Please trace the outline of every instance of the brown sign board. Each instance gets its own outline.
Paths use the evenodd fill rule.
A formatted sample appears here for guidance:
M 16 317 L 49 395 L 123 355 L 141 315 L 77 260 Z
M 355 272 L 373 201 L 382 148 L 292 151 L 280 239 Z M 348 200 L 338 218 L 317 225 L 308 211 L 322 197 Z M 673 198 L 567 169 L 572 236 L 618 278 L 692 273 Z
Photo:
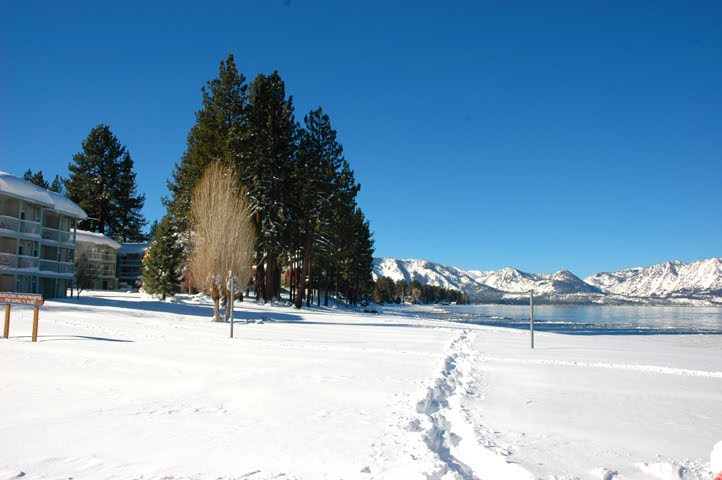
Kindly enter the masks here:
M 42 295 L 36 294 L 15 293 L 7 292 L 0 292 L 0 304 L 12 304 L 27 305 L 42 306 L 44 303 L 44 299 Z

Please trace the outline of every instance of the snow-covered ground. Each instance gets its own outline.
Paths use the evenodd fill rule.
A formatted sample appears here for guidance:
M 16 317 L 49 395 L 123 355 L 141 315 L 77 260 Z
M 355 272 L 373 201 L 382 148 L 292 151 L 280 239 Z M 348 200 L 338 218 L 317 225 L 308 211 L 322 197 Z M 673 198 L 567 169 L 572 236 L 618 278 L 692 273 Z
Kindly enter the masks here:
M 38 343 L 30 343 L 32 309 L 13 307 L 9 340 L 0 339 L 0 478 L 101 479 L 342 479 L 705 479 L 712 478 L 709 454 L 722 437 L 722 335 L 669 336 L 570 336 L 538 332 L 533 352 L 526 332 L 424 319 L 424 307 L 390 307 L 382 316 L 338 309 L 297 309 L 237 303 L 235 338 L 229 338 L 229 325 L 210 322 L 211 306 L 201 298 L 180 296 L 177 301 L 161 303 L 138 294 L 91 291 L 80 300 L 48 301 L 41 311 Z

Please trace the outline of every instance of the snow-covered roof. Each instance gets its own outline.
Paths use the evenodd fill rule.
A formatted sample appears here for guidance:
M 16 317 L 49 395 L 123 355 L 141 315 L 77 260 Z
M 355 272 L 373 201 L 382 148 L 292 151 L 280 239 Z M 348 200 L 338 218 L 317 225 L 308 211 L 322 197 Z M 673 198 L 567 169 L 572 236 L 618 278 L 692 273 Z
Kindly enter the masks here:
M 70 200 L 56 193 L 47 190 L 30 182 L 5 172 L 0 171 L 0 191 L 10 195 L 24 200 L 28 200 L 43 206 L 52 208 L 66 215 L 80 220 L 84 220 L 88 218 L 87 214 L 76 204 Z
M 98 245 L 105 245 L 117 250 L 121 245 L 113 239 L 102 234 L 83 230 L 77 230 L 76 235 L 76 243 L 80 242 L 91 243 Z
M 137 254 L 143 254 L 148 248 L 149 243 L 122 243 L 120 248 L 118 251 L 118 255 Z
M 81 220 L 87 219 L 88 217 L 85 211 L 75 203 L 69 199 L 55 192 L 47 191 L 47 192 L 53 201 L 54 205 L 54 209 L 68 216 Z

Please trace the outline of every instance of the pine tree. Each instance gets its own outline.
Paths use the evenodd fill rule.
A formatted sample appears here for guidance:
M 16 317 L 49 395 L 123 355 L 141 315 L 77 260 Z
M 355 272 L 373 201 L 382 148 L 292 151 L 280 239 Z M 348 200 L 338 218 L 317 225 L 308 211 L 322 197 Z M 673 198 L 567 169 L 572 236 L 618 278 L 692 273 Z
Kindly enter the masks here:
M 60 175 L 56 175 L 53 181 L 50 185 L 48 189 L 61 195 L 65 196 L 66 194 L 65 186 L 66 180 L 61 177 Z
M 354 305 L 367 296 L 373 289 L 372 271 L 374 247 L 370 225 L 360 208 L 354 205 L 348 207 L 343 214 L 344 218 L 340 219 L 338 235 L 343 239 L 348 239 L 337 243 L 339 263 L 341 267 L 339 282 L 348 302 Z
M 44 178 L 42 170 L 36 171 L 38 172 L 33 173 L 31 169 L 29 169 L 23 174 L 23 179 L 28 181 L 32 183 L 45 189 L 48 189 L 50 185 L 48 183 Z
M 202 89 L 202 107 L 196 114 L 196 122 L 189 132 L 187 139 L 187 148 L 179 164 L 177 163 L 168 186 L 171 196 L 163 200 L 177 225 L 177 229 L 182 232 L 187 232 L 189 227 L 189 216 L 192 193 L 197 183 L 203 175 L 206 166 L 213 161 L 231 161 L 238 156 L 237 150 L 241 137 L 240 132 L 243 128 L 248 95 L 245 77 L 237 71 L 232 53 L 225 60 L 220 62 L 219 76 L 209 81 Z
M 115 213 L 111 218 L 109 227 L 110 235 L 118 241 L 127 242 L 138 242 L 145 239 L 142 229 L 147 223 L 141 211 L 145 201 L 145 195 L 138 195 L 136 189 L 136 174 L 133 170 L 134 162 L 127 151 L 122 157 L 118 165 L 118 174 L 116 186 L 116 196 Z
M 170 217 L 166 214 L 159 224 L 154 236 L 151 240 L 148 250 L 143 258 L 142 287 L 145 292 L 154 295 L 160 295 L 163 300 L 168 296 L 177 294 L 180 290 L 182 251 L 172 224 Z
M 67 196 L 87 212 L 89 218 L 79 224 L 80 228 L 108 235 L 119 241 L 125 241 L 133 236 L 146 223 L 140 211 L 144 202 L 144 196 L 135 194 L 135 175 L 132 171 L 133 162 L 125 148 L 118 140 L 107 125 L 97 125 L 82 143 L 82 151 L 73 156 L 73 163 L 69 164 L 70 176 L 66 184 Z
M 296 224 L 302 255 L 301 271 L 298 283 L 299 291 L 303 294 L 306 278 L 309 274 L 314 253 L 321 254 L 316 261 L 318 274 L 332 270 L 329 263 L 330 231 L 334 218 L 334 211 L 352 202 L 360 187 L 356 184 L 352 171 L 343 156 L 343 149 L 336 137 L 336 132 L 331 126 L 329 117 L 319 108 L 305 116 L 304 121 L 305 128 L 302 130 L 294 179 L 298 212 Z M 298 295 L 294 303 L 298 309 L 302 306 L 302 295 Z M 323 278 L 327 286 L 330 279 Z
M 292 98 L 285 95 L 285 85 L 277 71 L 269 75 L 258 75 L 249 87 L 249 105 L 244 128 L 238 135 L 241 154 L 238 159 L 243 185 L 249 192 L 250 202 L 257 230 L 257 292 L 263 300 L 270 300 L 280 295 L 280 278 L 279 255 L 287 251 L 291 241 L 294 220 L 292 173 L 297 145 L 298 126 L 295 120 Z M 265 258 L 265 269 L 262 263 Z
M 40 170 L 34 174 L 30 168 L 23 174 L 23 179 L 48 190 L 64 195 L 65 194 L 64 179 L 57 174 L 51 184 L 45 180 L 42 170 Z
M 151 224 L 149 228 L 149 232 L 148 233 L 147 238 L 150 239 L 154 238 L 159 225 L 159 224 L 158 220 L 154 220 Z

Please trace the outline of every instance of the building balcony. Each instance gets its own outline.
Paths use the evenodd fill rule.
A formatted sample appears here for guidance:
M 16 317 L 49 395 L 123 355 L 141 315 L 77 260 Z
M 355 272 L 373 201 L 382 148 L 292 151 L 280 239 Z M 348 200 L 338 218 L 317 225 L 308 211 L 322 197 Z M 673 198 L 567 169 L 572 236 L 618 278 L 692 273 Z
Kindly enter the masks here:
M 5 215 L 0 215 L 0 229 L 8 231 L 23 236 L 35 237 L 40 236 L 41 228 L 40 222 L 35 222 L 27 220 L 20 220 L 17 218 Z
M 115 278 L 116 276 L 114 271 L 105 269 L 97 268 L 92 268 L 92 267 L 87 270 L 87 275 L 92 278 L 97 278 L 108 279 Z
M 37 257 L 17 255 L 10 253 L 0 253 L 0 269 L 4 270 L 27 269 L 38 269 L 39 265 L 39 260 Z
M 65 274 L 73 274 L 73 264 L 70 262 L 62 262 L 44 259 L 40 259 L 39 264 L 39 268 L 41 272 L 51 272 Z
M 95 252 L 87 252 L 83 254 L 86 255 L 88 260 L 92 262 L 96 262 L 109 263 L 116 264 L 116 255 L 107 253 Z
M 68 244 L 74 244 L 74 239 L 73 232 L 69 231 L 63 231 L 51 228 L 43 227 L 42 230 L 42 239 L 47 241 Z

